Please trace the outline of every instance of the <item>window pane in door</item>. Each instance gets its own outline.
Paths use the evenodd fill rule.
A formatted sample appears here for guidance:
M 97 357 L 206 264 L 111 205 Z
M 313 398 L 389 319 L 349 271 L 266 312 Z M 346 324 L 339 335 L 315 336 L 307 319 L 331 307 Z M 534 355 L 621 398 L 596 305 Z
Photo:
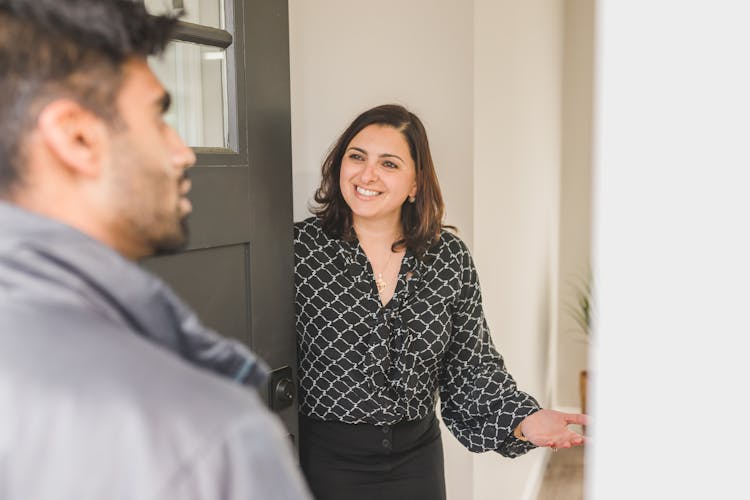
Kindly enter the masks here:
M 180 19 L 184 21 L 217 28 L 225 29 L 224 0 L 145 0 L 145 5 L 148 11 L 155 15 L 162 14 L 173 11 L 177 9 L 184 9 L 185 15 Z
M 229 147 L 227 118 L 226 51 L 220 48 L 177 41 L 170 43 L 162 56 L 149 58 L 149 63 L 154 72 L 172 96 L 172 105 L 165 117 L 167 122 L 174 127 L 190 147 Z

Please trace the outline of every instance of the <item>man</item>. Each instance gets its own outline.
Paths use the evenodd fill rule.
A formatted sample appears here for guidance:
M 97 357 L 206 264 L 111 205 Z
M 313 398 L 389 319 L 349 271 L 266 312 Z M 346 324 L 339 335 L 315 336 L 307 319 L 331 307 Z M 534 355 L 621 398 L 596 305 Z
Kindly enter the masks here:
M 159 280 L 134 265 L 134 259 L 179 248 L 185 241 L 184 219 L 191 209 L 185 172 L 196 158 L 163 118 L 170 97 L 146 64 L 146 56 L 161 52 L 176 21 L 173 17 L 149 17 L 141 4 L 127 0 L 0 0 L 0 497 L 7 500 L 198 499 L 309 499 L 280 424 L 267 412 L 255 394 L 240 383 L 256 384 L 264 378 L 264 367 L 241 344 L 227 340 L 202 326 L 193 313 Z

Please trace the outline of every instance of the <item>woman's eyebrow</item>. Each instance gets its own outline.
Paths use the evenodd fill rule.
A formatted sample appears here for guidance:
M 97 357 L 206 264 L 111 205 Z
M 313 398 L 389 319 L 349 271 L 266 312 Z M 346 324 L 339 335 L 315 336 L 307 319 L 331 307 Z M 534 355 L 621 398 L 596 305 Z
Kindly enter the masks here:
M 400 157 L 398 155 L 387 153 L 385 153 L 380 155 L 381 158 L 385 158 L 387 157 L 392 158 L 396 158 L 402 162 L 404 162 L 404 160 Z
M 401 157 L 395 154 L 388 153 L 384 153 L 378 156 L 381 158 L 395 158 L 399 160 L 403 163 L 404 161 Z M 359 147 L 354 146 L 350 146 L 347 151 L 351 150 L 355 150 L 360 152 L 366 155 L 368 154 L 367 151 Z

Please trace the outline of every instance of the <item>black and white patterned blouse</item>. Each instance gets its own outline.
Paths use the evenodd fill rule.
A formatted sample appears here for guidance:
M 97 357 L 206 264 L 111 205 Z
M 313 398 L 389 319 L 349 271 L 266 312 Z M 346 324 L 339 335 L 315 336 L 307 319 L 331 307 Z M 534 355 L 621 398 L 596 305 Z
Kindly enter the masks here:
M 295 298 L 300 380 L 300 413 L 310 417 L 347 423 L 386 425 L 423 418 L 434 410 L 438 391 L 443 421 L 464 446 L 475 452 L 494 450 L 511 457 L 525 453 L 534 446 L 513 437 L 512 430 L 527 416 L 539 409 L 538 403 L 529 395 L 519 390 L 493 345 L 483 313 L 480 289 L 474 264 L 467 247 L 457 236 L 443 230 L 440 241 L 420 261 L 408 250 L 403 259 L 394 296 L 386 306 L 382 307 L 368 259 L 359 244 L 330 238 L 322 230 L 319 220 L 313 217 L 295 224 Z

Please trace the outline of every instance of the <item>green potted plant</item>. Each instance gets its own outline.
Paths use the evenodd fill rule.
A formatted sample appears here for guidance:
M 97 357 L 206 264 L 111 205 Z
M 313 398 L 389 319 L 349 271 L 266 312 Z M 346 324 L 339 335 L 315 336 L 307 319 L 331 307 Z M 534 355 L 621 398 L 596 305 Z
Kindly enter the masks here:
M 567 305 L 567 309 L 575 323 L 577 327 L 576 332 L 587 344 L 590 339 L 593 315 L 592 289 L 593 281 L 590 271 L 585 278 L 578 279 L 573 285 L 573 302 Z M 581 402 L 581 412 L 586 414 L 587 404 L 587 385 L 588 373 L 585 369 L 580 372 L 579 378 L 579 382 Z

